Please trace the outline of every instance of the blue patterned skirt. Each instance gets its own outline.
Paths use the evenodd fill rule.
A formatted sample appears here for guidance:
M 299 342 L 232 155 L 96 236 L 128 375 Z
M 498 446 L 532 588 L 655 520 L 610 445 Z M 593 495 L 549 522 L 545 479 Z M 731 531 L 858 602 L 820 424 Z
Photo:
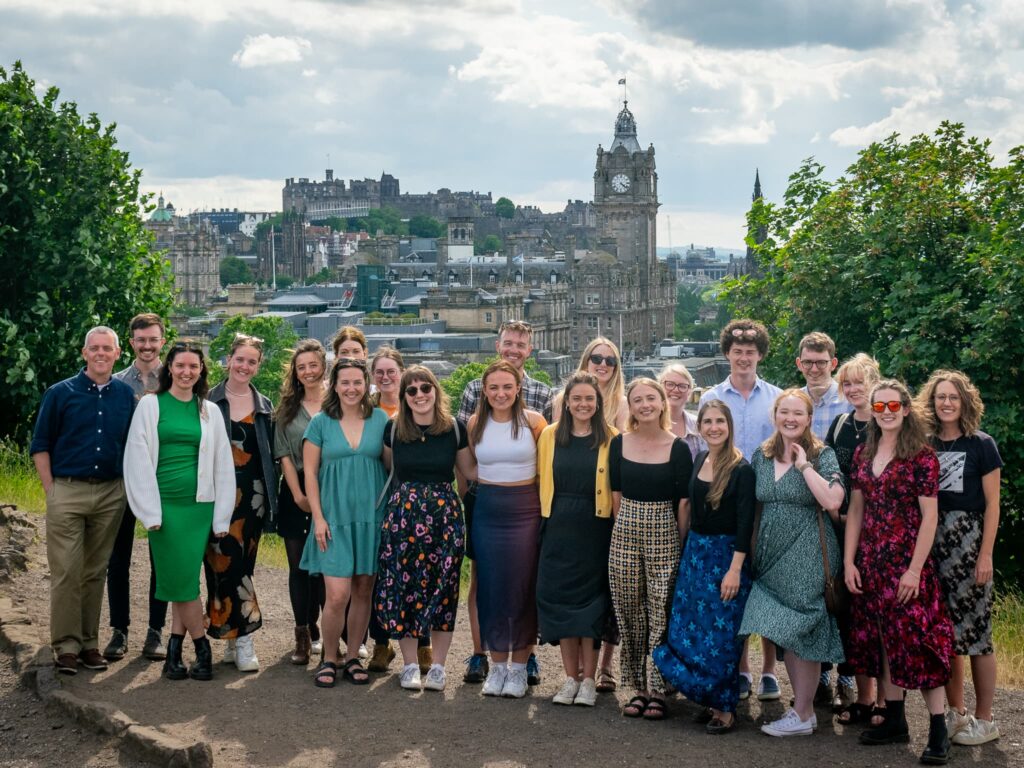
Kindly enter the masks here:
M 744 640 L 738 633 L 751 584 L 748 563 L 744 562 L 737 596 L 726 603 L 720 599 L 720 584 L 731 564 L 734 552 L 735 536 L 701 534 L 690 531 L 679 567 L 666 642 L 653 650 L 653 658 L 663 677 L 691 701 L 726 712 L 735 712 L 739 693 L 738 668 Z

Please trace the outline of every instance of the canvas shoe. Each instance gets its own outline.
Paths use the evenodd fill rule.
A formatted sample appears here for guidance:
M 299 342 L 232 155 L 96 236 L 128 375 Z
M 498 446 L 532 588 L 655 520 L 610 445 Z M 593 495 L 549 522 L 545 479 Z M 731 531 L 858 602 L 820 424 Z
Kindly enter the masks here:
M 501 692 L 502 697 L 515 698 L 521 698 L 525 696 L 528 688 L 528 673 L 526 669 L 509 669 L 505 682 Z
M 424 679 L 423 685 L 425 689 L 437 691 L 444 691 L 446 684 L 446 672 L 444 667 L 438 664 L 432 664 L 429 669 Z
M 232 664 L 235 662 L 236 656 L 236 639 L 227 639 L 226 645 L 222 659 L 223 663 Z
M 490 670 L 484 683 L 482 690 L 482 694 L 486 696 L 501 696 L 505 683 L 507 675 L 507 667 L 504 665 L 494 665 Z
M 1001 736 L 995 720 L 985 720 L 977 718 L 971 715 L 967 725 L 952 736 L 952 743 L 964 746 L 973 746 L 983 744 L 997 739 Z
M 789 709 L 780 719 L 762 726 L 761 731 L 766 734 L 777 737 L 800 736 L 808 736 L 813 734 L 813 725 L 812 720 L 803 721 L 793 709 Z
M 414 690 L 418 691 L 422 689 L 422 682 L 421 675 L 418 664 L 414 663 L 405 666 L 401 674 L 400 681 L 400 685 L 403 689 Z
M 749 698 L 752 686 L 752 677 L 742 673 L 739 676 L 739 693 L 738 698 L 741 700 L 745 700 Z
M 761 675 L 757 696 L 760 701 L 765 701 L 778 700 L 781 695 L 779 684 L 775 675 L 766 673 Z
M 590 678 L 586 678 L 580 684 L 579 689 L 573 702 L 575 705 L 595 707 L 597 697 L 596 684 L 594 680 Z
M 567 676 L 561 688 L 554 696 L 552 700 L 554 704 L 567 705 L 572 705 L 579 690 L 579 683 L 573 678 Z
M 235 657 L 234 662 L 237 669 L 242 672 L 255 672 L 259 670 L 259 661 L 255 651 L 253 638 L 251 634 L 236 639 L 235 644 Z
M 953 742 L 956 743 L 956 736 L 968 727 L 973 716 L 968 715 L 966 711 L 962 714 L 954 708 L 951 707 L 946 709 L 945 716 L 945 721 L 948 735 Z

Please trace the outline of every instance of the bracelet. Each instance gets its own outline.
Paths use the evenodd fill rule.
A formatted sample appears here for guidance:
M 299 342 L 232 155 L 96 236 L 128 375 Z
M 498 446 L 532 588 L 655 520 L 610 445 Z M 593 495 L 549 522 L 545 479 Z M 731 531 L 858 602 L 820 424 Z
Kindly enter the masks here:
M 797 467 L 799 472 L 802 474 L 808 467 L 813 467 L 812 463 L 808 461 Z

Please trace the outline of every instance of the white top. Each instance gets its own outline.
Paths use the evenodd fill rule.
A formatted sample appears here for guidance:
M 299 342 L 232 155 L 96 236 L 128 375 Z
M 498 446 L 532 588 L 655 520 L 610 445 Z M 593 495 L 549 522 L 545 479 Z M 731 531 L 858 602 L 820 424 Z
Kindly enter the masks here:
M 518 438 L 512 437 L 512 421 L 504 422 L 496 422 L 488 418 L 481 439 L 474 447 L 478 470 L 478 480 L 482 482 L 501 483 L 518 482 L 535 479 L 537 451 L 533 435 L 528 423 L 521 424 Z

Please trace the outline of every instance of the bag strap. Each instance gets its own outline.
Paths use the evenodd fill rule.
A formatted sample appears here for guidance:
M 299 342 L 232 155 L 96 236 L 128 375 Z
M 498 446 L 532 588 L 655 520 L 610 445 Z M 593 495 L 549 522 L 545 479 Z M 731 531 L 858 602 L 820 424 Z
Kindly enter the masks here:
M 834 582 L 831 572 L 830 564 L 825 536 L 824 517 L 824 513 L 820 505 L 817 510 L 817 517 L 820 546 L 821 546 L 825 585 L 826 590 L 831 589 Z

